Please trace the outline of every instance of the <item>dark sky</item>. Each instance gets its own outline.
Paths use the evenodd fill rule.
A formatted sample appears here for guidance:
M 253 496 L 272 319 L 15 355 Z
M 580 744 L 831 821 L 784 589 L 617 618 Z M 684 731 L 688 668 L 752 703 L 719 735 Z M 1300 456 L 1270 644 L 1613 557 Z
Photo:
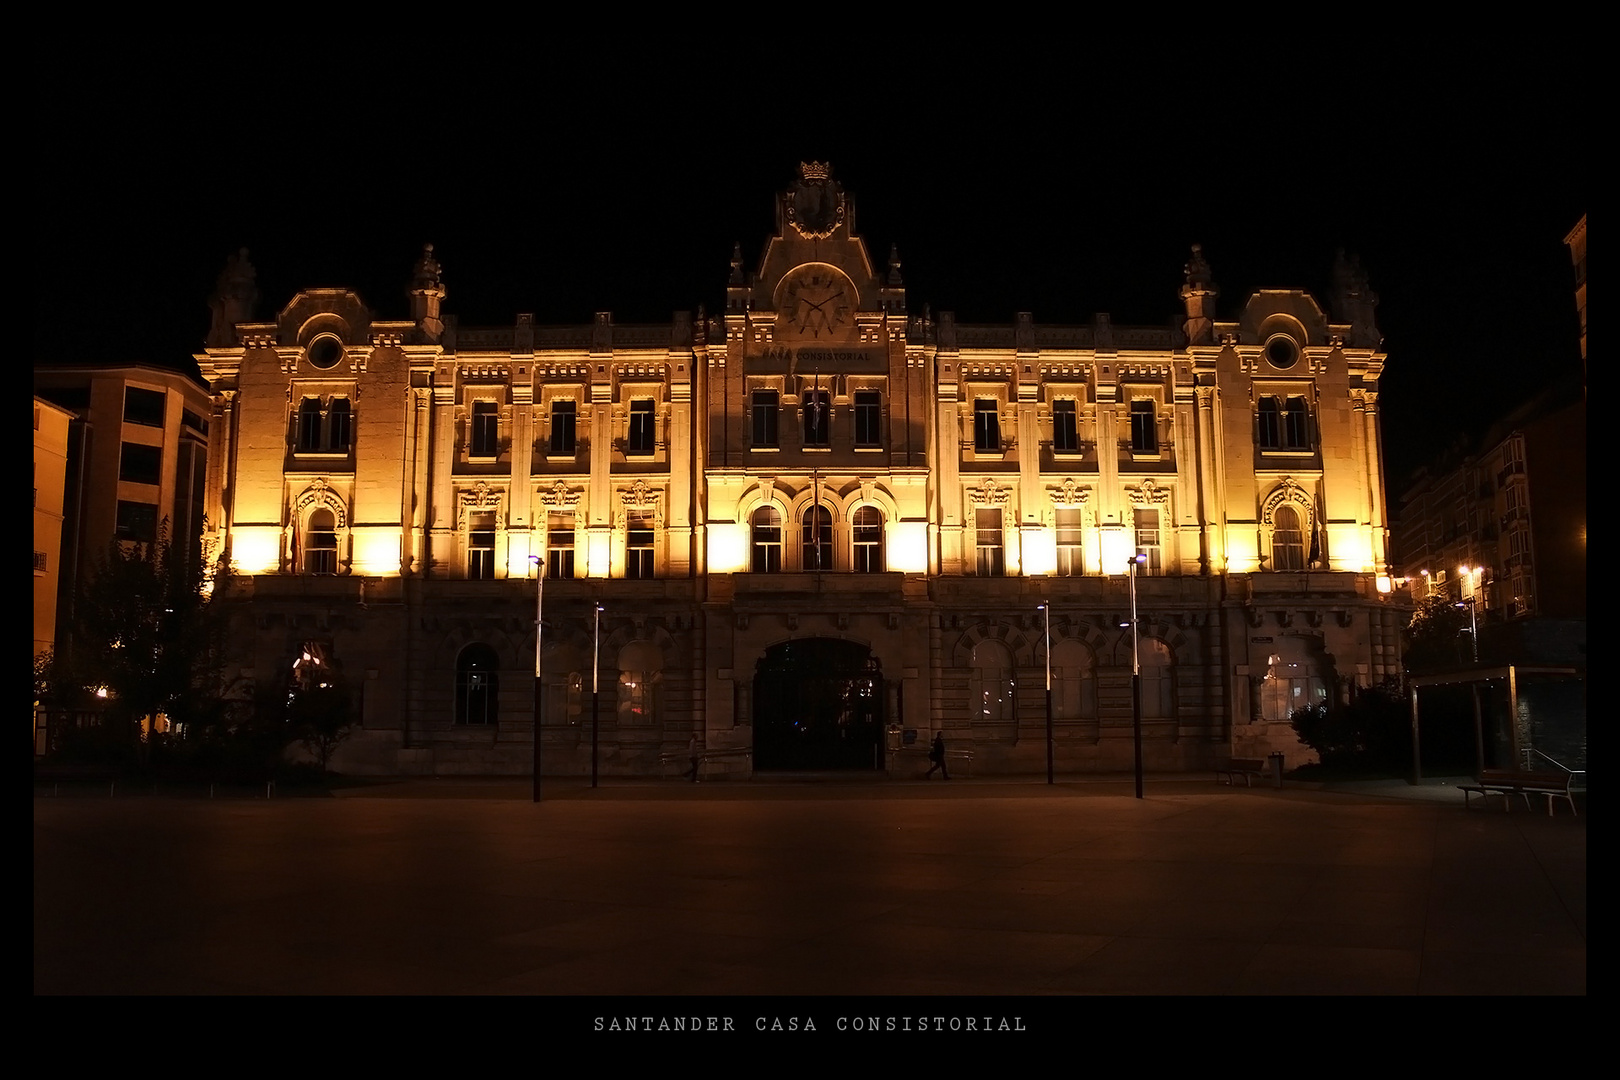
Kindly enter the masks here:
M 1471 66 L 1413 76 L 1403 61 L 1361 65 L 1314 81 L 1244 74 L 1223 91 L 1206 77 L 1127 66 L 1015 78 L 1009 70 L 958 78 L 941 62 L 907 70 L 860 63 L 713 75 L 679 57 L 646 68 L 412 59 L 358 64 L 317 53 L 312 61 L 232 56 L 228 75 L 195 66 L 95 60 L 35 92 L 38 142 L 34 339 L 36 359 L 188 365 L 208 326 L 207 298 L 227 254 L 246 245 L 258 270 L 264 319 L 304 286 L 352 286 L 385 318 L 406 315 L 405 282 L 423 241 L 435 243 L 450 294 L 445 307 L 466 325 L 508 323 L 521 311 L 544 323 L 585 321 L 600 308 L 622 322 L 667 320 L 675 309 L 720 308 L 734 240 L 752 270 L 774 221 L 773 197 L 804 159 L 828 160 L 856 201 L 856 227 L 879 264 L 898 243 L 912 309 L 954 310 L 961 321 L 1007 322 L 1021 309 L 1045 323 L 1085 322 L 1105 310 L 1119 323 L 1164 324 L 1174 318 L 1189 244 L 1203 243 L 1229 318 L 1254 287 L 1307 287 L 1324 300 L 1335 249 L 1359 254 L 1370 275 L 1389 358 L 1383 398 L 1392 495 L 1408 468 L 1579 365 L 1571 265 L 1562 239 L 1587 207 L 1585 92 L 1556 63 L 1523 65 L 1512 78 L 1481 79 Z

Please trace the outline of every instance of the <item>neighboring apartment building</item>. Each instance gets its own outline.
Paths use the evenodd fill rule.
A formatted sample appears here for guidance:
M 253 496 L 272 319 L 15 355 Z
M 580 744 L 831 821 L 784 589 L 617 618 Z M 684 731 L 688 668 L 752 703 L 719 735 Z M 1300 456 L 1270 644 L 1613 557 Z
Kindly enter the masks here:
M 34 393 L 72 414 L 67 440 L 60 568 L 56 592 L 56 641 L 64 645 L 73 625 L 73 600 L 114 540 L 152 541 L 166 521 L 170 535 L 200 559 L 208 449 L 209 395 L 195 378 L 171 370 L 143 365 L 107 366 L 63 365 L 34 368 Z
M 430 247 L 415 268 L 409 319 L 385 320 L 346 289 L 304 290 L 268 321 L 253 320 L 257 288 L 244 252 L 222 273 L 201 368 L 214 393 L 205 546 L 239 570 L 241 669 L 285 681 L 300 657 L 334 665 L 357 687 L 364 728 L 337 767 L 354 772 L 526 773 L 532 756 L 535 566 L 544 566 L 543 757 L 547 773 L 587 771 L 595 700 L 604 772 L 651 775 L 692 737 L 757 768 L 887 768 L 940 731 L 982 771 L 1033 771 L 1045 766 L 1045 611 L 1049 603 L 1058 769 L 1128 768 L 1132 741 L 1129 556 L 1146 557 L 1137 589 L 1147 767 L 1189 769 L 1276 749 L 1305 758 L 1286 721 L 1290 709 L 1396 675 L 1404 613 L 1390 602 L 1377 392 L 1384 358 L 1364 274 L 1340 258 L 1330 315 L 1302 290 L 1259 290 L 1221 321 L 1211 271 L 1196 247 L 1182 287 L 1182 327 L 1045 326 L 1023 313 L 1010 325 L 974 326 L 909 310 L 897 258 L 876 269 L 855 230 L 853 204 L 824 166 L 810 164 L 777 200 L 777 228 L 752 274 L 734 254 L 725 309 L 651 326 L 618 325 L 606 311 L 587 326 L 460 327 L 441 310 L 447 289 Z
M 63 512 L 66 487 L 69 433 L 73 413 L 36 396 L 33 403 L 33 535 L 34 615 L 33 651 L 35 656 L 54 649 L 56 637 L 56 610 L 63 537 Z

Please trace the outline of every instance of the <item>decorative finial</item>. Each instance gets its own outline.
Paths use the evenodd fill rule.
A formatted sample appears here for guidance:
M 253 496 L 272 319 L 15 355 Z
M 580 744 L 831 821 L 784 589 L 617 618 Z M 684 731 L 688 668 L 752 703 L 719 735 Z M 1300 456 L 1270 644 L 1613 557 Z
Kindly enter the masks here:
M 901 261 L 899 256 L 897 242 L 890 246 L 888 284 L 892 286 L 898 286 L 902 285 L 901 268 Z

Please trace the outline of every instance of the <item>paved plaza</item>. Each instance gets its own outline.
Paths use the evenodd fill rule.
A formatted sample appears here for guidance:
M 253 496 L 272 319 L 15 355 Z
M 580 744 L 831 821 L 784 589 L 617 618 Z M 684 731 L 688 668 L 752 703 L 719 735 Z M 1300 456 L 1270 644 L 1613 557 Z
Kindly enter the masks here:
M 1586 982 L 1586 818 L 1489 808 L 1466 811 L 1454 788 L 1363 785 L 1351 790 L 1228 788 L 1202 778 L 1150 778 L 1145 800 L 1132 799 L 1129 779 L 1046 785 L 1035 780 L 861 781 L 832 778 L 702 784 L 557 781 L 537 807 L 525 781 L 413 781 L 348 789 L 338 797 L 208 798 L 195 794 L 108 796 L 88 790 L 34 798 L 34 990 L 36 994 L 833 995 L 1313 995 L 1585 994 Z

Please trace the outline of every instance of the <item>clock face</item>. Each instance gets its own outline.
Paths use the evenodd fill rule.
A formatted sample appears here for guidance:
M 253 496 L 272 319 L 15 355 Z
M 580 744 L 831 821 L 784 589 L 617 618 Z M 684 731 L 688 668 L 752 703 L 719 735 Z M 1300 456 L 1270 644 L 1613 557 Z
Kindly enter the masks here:
M 830 337 L 850 324 L 856 301 L 854 286 L 843 274 L 828 266 L 809 265 L 795 269 L 788 275 L 784 285 L 779 310 L 787 328 L 813 338 Z

